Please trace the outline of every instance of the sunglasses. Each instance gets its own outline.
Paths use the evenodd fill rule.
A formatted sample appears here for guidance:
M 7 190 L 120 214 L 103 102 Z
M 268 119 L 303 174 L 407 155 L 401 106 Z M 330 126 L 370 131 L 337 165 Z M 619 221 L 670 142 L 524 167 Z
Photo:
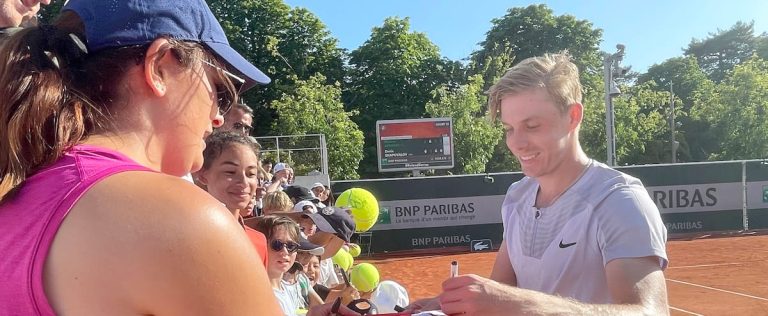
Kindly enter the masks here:
M 284 247 L 289 253 L 293 253 L 298 251 L 299 246 L 300 245 L 294 242 L 283 242 L 279 240 L 272 240 L 270 243 L 270 247 L 273 251 L 278 252 L 280 252 Z
M 215 87 L 217 91 L 217 99 L 219 111 L 222 115 L 227 113 L 232 107 L 235 102 L 236 97 L 233 92 L 228 89 L 224 84 L 216 84 Z M 217 70 L 225 74 L 232 82 L 237 90 L 245 83 L 244 79 L 222 68 L 217 66 L 206 60 L 201 60 L 204 64 Z
M 233 124 L 233 127 L 235 130 L 242 131 L 244 134 L 249 135 L 253 129 L 253 127 L 239 122 L 237 122 Z

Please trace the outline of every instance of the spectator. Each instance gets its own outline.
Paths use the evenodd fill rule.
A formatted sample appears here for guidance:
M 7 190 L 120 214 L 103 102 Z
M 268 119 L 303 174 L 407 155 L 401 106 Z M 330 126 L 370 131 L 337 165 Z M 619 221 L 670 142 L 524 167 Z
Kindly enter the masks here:
M 270 184 L 267 189 L 267 192 L 273 192 L 278 190 L 282 190 L 289 186 L 293 184 L 294 180 L 294 173 L 292 168 L 288 164 L 282 163 L 277 163 L 273 168 L 273 177 Z
M 324 250 L 322 247 L 313 244 L 303 238 L 299 238 L 301 239 L 296 261 L 293 266 L 283 277 L 287 288 L 290 288 L 290 292 L 298 294 L 298 298 L 300 308 L 307 309 L 313 306 L 323 304 L 323 300 L 317 294 L 312 287 L 313 285 L 305 269 L 305 265 L 301 262 L 308 263 L 312 257 L 316 257 L 323 254 Z
M 297 185 L 292 185 L 285 187 L 284 191 L 291 199 L 295 203 L 302 201 L 310 201 L 316 204 L 321 201 L 315 196 L 313 192 L 305 187 Z
M 266 159 L 262 161 L 262 167 L 264 168 L 265 172 L 269 174 L 271 176 L 267 178 L 268 179 L 270 179 L 273 172 L 272 168 L 274 164 L 273 160 L 269 159 Z
M 230 111 L 228 111 L 224 117 L 224 122 L 221 127 L 216 130 L 218 132 L 236 132 L 244 136 L 249 136 L 253 129 L 253 110 L 248 106 L 242 103 L 236 103 Z
M 273 192 L 267 193 L 263 199 L 262 211 L 264 215 L 272 215 L 275 213 L 291 212 L 294 206 L 294 205 L 290 198 L 282 191 Z
M 335 198 L 331 189 L 329 186 L 324 186 L 325 190 L 325 200 L 320 199 L 322 200 L 320 202 L 327 206 L 334 206 L 335 204 Z
M 253 198 L 259 187 L 257 176 L 257 171 L 259 167 L 258 148 L 252 141 L 238 133 L 230 132 L 222 132 L 211 135 L 206 141 L 206 146 L 203 152 L 204 160 L 202 169 L 197 173 L 198 181 L 205 185 L 208 191 L 213 197 L 222 202 L 244 228 L 246 233 L 261 257 L 266 267 L 268 254 L 265 236 L 258 232 L 246 226 L 242 225 L 244 217 L 251 217 L 253 208 L 252 204 Z
M 179 177 L 202 167 L 203 138 L 217 126 L 238 92 L 270 80 L 228 45 L 227 37 L 204 1 L 124 1 L 74 0 L 67 3 L 53 25 L 27 27 L 5 38 L 0 50 L 0 127 L 0 169 L 3 173 L 0 182 L 0 223 L 2 258 L 12 258 L 14 264 L 1 264 L 0 315 L 102 314 L 107 313 L 185 315 L 189 314 L 234 315 L 274 314 L 280 310 L 271 294 L 264 266 L 251 264 L 260 259 L 228 211 L 215 199 Z M 263 298 L 257 301 L 241 299 L 232 293 L 247 293 Z M 237 71 L 245 80 L 231 75 Z M 3 2 L 15 5 L 19 0 Z
M 318 207 L 322 208 L 326 206 L 332 206 L 325 203 L 328 199 L 328 196 L 329 190 L 326 190 L 326 186 L 325 186 L 321 183 L 318 182 L 313 184 L 310 188 L 313 194 L 317 197 L 318 201 Z
M 204 163 L 197 175 L 198 181 L 205 185 L 209 193 L 223 203 L 235 216 L 248 217 L 252 215 L 251 203 L 259 189 L 258 172 L 259 168 L 258 149 L 248 138 L 232 131 L 212 134 L 206 141 L 206 146 L 204 152 Z
M 278 301 L 284 315 L 295 315 L 301 306 L 298 300 L 298 294 L 291 290 L 283 279 L 283 275 L 293 266 L 299 246 L 299 229 L 297 224 L 292 220 L 286 217 L 270 216 L 256 218 L 254 228 L 264 234 L 267 238 L 270 250 L 267 270 L 274 294 Z

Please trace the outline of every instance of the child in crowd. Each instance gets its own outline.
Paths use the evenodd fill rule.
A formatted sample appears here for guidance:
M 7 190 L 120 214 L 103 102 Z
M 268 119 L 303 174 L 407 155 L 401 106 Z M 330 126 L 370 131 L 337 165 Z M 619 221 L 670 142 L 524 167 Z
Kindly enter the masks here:
M 300 309 L 307 309 L 313 306 L 322 304 L 324 300 L 312 289 L 312 281 L 309 277 L 302 262 L 306 262 L 308 258 L 315 257 L 322 255 L 324 251 L 323 247 L 315 245 L 300 237 L 300 246 L 297 254 L 297 258 L 292 267 L 283 276 L 284 284 L 286 288 L 290 288 L 289 292 L 296 294 L 298 298 Z
M 225 205 L 228 210 L 235 216 L 242 225 L 242 218 L 250 216 L 253 209 L 251 205 L 254 194 L 259 187 L 257 176 L 257 171 L 259 167 L 258 150 L 254 143 L 247 137 L 233 132 L 219 132 L 207 137 L 206 146 L 203 153 L 204 160 L 202 168 L 196 175 L 199 182 L 204 184 L 210 194 Z M 267 262 L 266 239 L 261 233 L 247 227 L 243 226 L 249 238 L 256 248 L 265 266 Z
M 273 192 L 268 192 L 262 200 L 262 211 L 263 215 L 271 215 L 275 213 L 289 212 L 293 209 L 294 205 L 288 195 L 282 191 L 277 191 Z
M 269 216 L 266 216 L 255 219 L 255 229 L 264 234 L 267 238 L 269 246 L 269 258 L 267 266 L 267 272 L 275 297 L 276 297 L 284 315 L 289 316 L 297 315 L 297 311 L 304 305 L 299 301 L 300 294 L 295 292 L 295 288 L 290 286 L 283 280 L 283 276 L 293 265 L 296 258 L 296 253 L 299 249 L 299 227 L 294 221 L 287 217 Z

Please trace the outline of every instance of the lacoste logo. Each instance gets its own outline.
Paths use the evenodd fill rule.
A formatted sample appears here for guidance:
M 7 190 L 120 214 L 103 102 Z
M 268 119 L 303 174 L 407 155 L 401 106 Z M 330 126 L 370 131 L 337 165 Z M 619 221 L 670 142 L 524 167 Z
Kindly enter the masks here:
M 479 240 L 471 240 L 470 245 L 470 251 L 475 252 L 480 251 L 493 250 L 492 240 L 488 239 L 481 239 Z
M 563 248 L 562 249 L 570 247 L 575 245 L 576 243 L 577 242 L 567 243 L 563 244 L 562 238 L 559 244 L 559 248 Z
M 491 248 L 490 247 L 490 245 L 480 242 L 475 244 L 474 243 L 474 247 L 473 245 L 475 251 L 479 251 L 487 249 Z

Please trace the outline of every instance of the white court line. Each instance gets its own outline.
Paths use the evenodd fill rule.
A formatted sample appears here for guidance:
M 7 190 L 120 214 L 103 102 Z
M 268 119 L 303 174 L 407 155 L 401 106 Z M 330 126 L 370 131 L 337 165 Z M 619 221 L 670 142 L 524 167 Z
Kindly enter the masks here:
M 669 309 L 674 310 L 688 314 L 698 316 L 705 316 L 702 314 L 700 314 L 693 312 L 678 308 L 671 306 L 669 306 Z
M 722 266 L 735 265 L 740 265 L 750 263 L 755 263 L 753 262 L 738 262 L 734 263 L 728 263 L 708 264 L 695 265 L 681 266 L 672 266 L 667 268 L 667 269 L 686 268 L 710 267 Z
M 768 301 L 768 299 L 766 298 L 755 296 L 737 292 L 725 290 L 717 288 L 702 285 L 671 279 L 665 279 L 668 281 L 675 282 L 688 285 L 693 286 L 719 291 L 732 294 L 750 298 L 764 301 Z

